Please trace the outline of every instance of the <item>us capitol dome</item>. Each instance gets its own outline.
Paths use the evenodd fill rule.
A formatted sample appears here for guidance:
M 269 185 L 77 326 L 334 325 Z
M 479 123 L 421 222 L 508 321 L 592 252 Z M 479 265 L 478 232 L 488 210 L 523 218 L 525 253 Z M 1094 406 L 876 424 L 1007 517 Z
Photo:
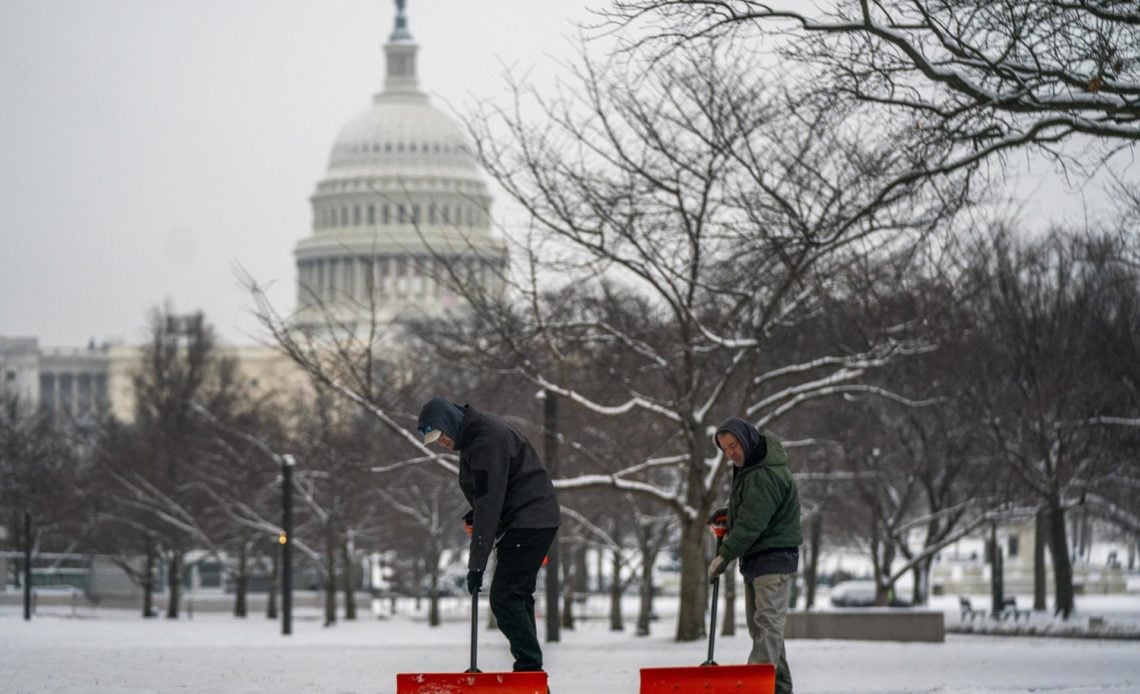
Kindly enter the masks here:
M 299 241 L 295 249 L 298 283 L 296 325 L 318 331 L 332 326 L 357 331 L 407 315 L 435 316 L 463 309 L 462 294 L 454 289 L 456 279 L 489 290 L 499 288 L 506 261 L 505 243 L 491 236 L 491 198 L 464 129 L 451 117 L 433 105 L 418 83 L 415 64 L 418 47 L 409 33 L 404 0 L 397 0 L 395 28 L 384 47 L 387 68 L 382 90 L 373 97 L 371 106 L 347 122 L 333 144 L 327 171 L 312 196 L 312 235 Z

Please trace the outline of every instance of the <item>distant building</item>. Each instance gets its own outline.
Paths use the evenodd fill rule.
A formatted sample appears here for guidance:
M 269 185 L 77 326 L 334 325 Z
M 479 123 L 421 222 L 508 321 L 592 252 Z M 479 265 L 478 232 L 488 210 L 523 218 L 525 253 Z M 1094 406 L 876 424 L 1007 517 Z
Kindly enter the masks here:
M 416 69 L 417 45 L 410 34 L 403 0 L 397 0 L 395 27 L 385 46 L 386 74 L 381 91 L 373 97 L 371 106 L 348 121 L 334 141 L 327 170 L 312 196 L 312 234 L 298 242 L 295 249 L 298 293 L 292 324 L 317 333 L 331 324 L 351 330 L 366 330 L 374 320 L 381 326 L 405 315 L 434 316 L 462 308 L 464 301 L 444 280 L 454 274 L 490 291 L 499 287 L 506 262 L 506 244 L 491 235 L 491 198 L 463 128 L 451 117 L 433 105 L 419 86 Z M 135 408 L 133 380 L 142 362 L 143 348 L 137 345 L 89 343 L 87 347 L 43 347 L 35 337 L 0 337 L 0 400 L 10 407 L 43 408 L 76 420 L 107 410 L 122 421 L 132 420 Z M 288 389 L 301 381 L 297 367 L 273 349 L 260 346 L 223 346 L 220 351 L 237 360 L 242 374 L 257 389 Z
M 333 143 L 327 171 L 312 197 L 312 235 L 298 242 L 295 250 L 298 284 L 296 323 L 318 329 L 331 321 L 335 326 L 362 329 L 374 321 L 383 324 L 406 314 L 434 316 L 463 305 L 459 294 L 449 287 L 448 277 L 459 276 L 489 289 L 496 286 L 507 261 L 504 242 L 491 236 L 491 199 L 464 130 L 453 118 L 434 106 L 419 87 L 416 68 L 417 46 L 409 32 L 402 0 L 398 0 L 395 27 L 385 46 L 386 72 L 382 90 L 373 97 L 371 106 L 348 121 Z
M 931 587 L 933 594 L 989 594 L 993 568 L 984 538 L 972 537 L 964 539 L 945 548 L 938 554 L 930 576 Z M 998 543 L 1002 556 L 1002 583 L 1006 595 L 1032 595 L 1034 588 L 1034 546 L 1036 535 L 1036 523 L 1030 522 L 1025 524 L 1005 526 L 998 529 Z M 1096 563 L 1073 556 L 1072 561 L 1074 591 L 1077 595 L 1120 593 L 1127 592 L 1126 578 L 1120 562 L 1112 559 Z M 1047 569 L 1046 593 L 1052 594 L 1054 589 L 1051 555 L 1046 550 L 1045 561 Z
M 115 395 L 126 396 L 131 390 L 128 364 L 137 362 L 136 349 L 92 343 L 83 348 L 42 348 L 35 337 L 0 337 L 0 399 L 10 407 L 17 407 L 26 413 L 42 407 L 73 419 L 81 420 L 112 408 Z

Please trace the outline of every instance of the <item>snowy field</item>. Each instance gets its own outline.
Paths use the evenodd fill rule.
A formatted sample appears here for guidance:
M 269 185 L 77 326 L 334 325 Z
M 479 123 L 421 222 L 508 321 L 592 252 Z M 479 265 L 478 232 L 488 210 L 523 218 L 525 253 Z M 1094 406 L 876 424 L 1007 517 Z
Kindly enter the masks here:
M 134 692 L 333 692 L 394 693 L 396 672 L 461 671 L 467 667 L 469 625 L 457 599 L 450 606 L 446 624 L 432 630 L 418 614 L 400 614 L 382 619 L 370 616 L 324 628 L 314 612 L 304 611 L 295 616 L 292 636 L 281 636 L 279 623 L 257 616 L 239 621 L 223 613 L 198 612 L 189 620 L 143 619 L 128 611 L 57 608 L 24 623 L 19 607 L 7 605 L 0 612 L 0 691 L 109 693 Z M 1140 642 L 1052 638 L 948 635 L 945 644 L 799 640 L 787 642 L 788 657 L 799 694 L 1036 692 L 1106 694 L 1140 692 Z M 651 637 L 635 638 L 631 619 L 625 632 L 609 632 L 606 620 L 583 620 L 574 631 L 563 630 L 561 643 L 544 645 L 552 690 L 558 694 L 637 692 L 639 667 L 695 666 L 705 659 L 708 641 L 682 644 L 672 642 L 672 615 L 654 624 Z M 1140 623 L 1140 595 L 1081 598 L 1082 613 L 1102 615 L 1112 621 Z M 511 661 L 503 637 L 481 627 L 479 665 L 485 671 L 508 669 Z M 717 637 L 717 660 L 723 664 L 743 662 L 750 645 L 743 629 L 734 637 Z M 947 623 L 958 620 L 956 600 L 943 599 L 933 607 L 946 611 Z

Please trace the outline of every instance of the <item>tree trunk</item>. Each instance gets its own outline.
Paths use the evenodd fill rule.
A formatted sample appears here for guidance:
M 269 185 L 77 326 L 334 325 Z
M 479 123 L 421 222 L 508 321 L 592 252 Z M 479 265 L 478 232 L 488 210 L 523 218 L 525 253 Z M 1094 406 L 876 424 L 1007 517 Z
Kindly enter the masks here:
M 170 619 L 177 619 L 179 615 L 181 592 L 182 555 L 175 551 L 171 551 L 168 556 L 168 588 L 169 592 L 166 618 Z
M 234 616 L 241 618 L 247 617 L 248 611 L 247 598 L 249 577 L 248 570 L 248 560 L 246 543 L 244 541 L 240 543 L 237 567 L 235 578 L 235 593 Z
M 918 561 L 912 571 L 914 584 L 914 588 L 912 596 L 912 603 L 915 607 L 928 605 L 930 590 L 930 577 L 933 560 L 930 556 Z
M 426 559 L 416 559 L 413 563 L 414 568 L 413 585 L 413 592 L 415 597 L 414 602 L 414 609 L 417 613 L 421 609 L 423 592 L 421 587 L 422 585 L 422 579 L 426 572 Z
M 1093 541 L 1093 530 L 1089 518 L 1089 514 L 1087 508 L 1082 506 L 1076 513 L 1078 520 L 1077 525 L 1078 531 L 1076 559 L 1079 562 L 1083 561 L 1087 563 Z
M 809 552 L 808 561 L 805 566 L 805 582 L 806 592 L 805 609 L 810 611 L 814 606 L 818 575 L 818 567 L 822 535 L 822 512 L 818 511 L 811 516 L 809 523 Z
M 1034 547 L 1034 595 L 1033 610 L 1038 611 L 1045 611 L 1047 607 L 1047 580 L 1045 562 L 1045 549 L 1048 533 L 1047 512 L 1039 509 L 1035 515 L 1036 525 Z
M 889 577 L 894 555 L 894 548 L 889 540 L 885 542 L 880 540 L 880 529 L 877 521 L 872 520 L 873 526 L 871 538 L 872 564 L 875 587 L 875 606 L 882 607 L 888 606 L 892 602 L 893 592 L 893 585 L 888 585 L 885 581 Z
M 610 611 L 610 631 L 624 631 L 624 623 L 622 615 L 621 602 L 623 590 L 621 577 L 622 555 L 619 547 L 612 550 L 611 559 Z
M 440 574 L 438 557 L 432 564 L 435 568 L 429 572 L 429 626 L 435 627 L 441 625 L 440 604 L 439 581 Z
M 647 545 L 643 544 L 642 551 L 643 559 L 639 590 L 639 608 L 636 629 L 636 636 L 650 636 L 650 625 L 652 620 L 653 606 L 653 590 L 652 575 L 656 557 L 656 552 L 649 551 Z
M 266 617 L 269 619 L 277 619 L 277 610 L 278 592 L 280 577 L 280 553 L 275 546 L 272 552 L 272 571 L 269 584 L 269 590 L 267 600 L 267 608 Z
M 155 573 L 156 553 L 152 545 L 148 543 L 146 551 L 145 564 L 145 571 L 144 578 L 142 582 L 143 592 L 143 598 L 142 617 L 147 618 L 155 616 L 154 603 L 154 577 Z
M 736 573 L 737 560 L 733 560 L 729 565 L 723 575 L 724 599 L 724 610 L 721 635 L 726 636 L 731 636 L 735 635 L 735 625 L 736 621 L 735 614 L 736 582 Z
M 563 575 L 563 588 L 561 618 L 561 627 L 568 630 L 574 630 L 574 597 L 577 584 L 578 560 L 578 553 L 575 548 L 572 552 L 573 560 L 562 563 Z
M 991 568 L 991 614 L 995 620 L 1000 619 L 1002 610 L 1004 606 L 1004 591 L 1003 558 L 1002 548 L 997 538 L 997 528 L 995 522 L 991 527 L 991 535 L 989 541 L 989 557 Z
M 1050 548 L 1053 560 L 1055 595 L 1054 615 L 1059 615 L 1066 620 L 1071 616 L 1074 609 L 1074 589 L 1072 581 L 1072 567 L 1069 555 L 1066 534 L 1066 523 L 1065 514 L 1058 497 L 1054 495 L 1049 501 Z
M 356 620 L 355 589 L 355 581 L 356 573 L 350 544 L 347 540 L 342 546 L 343 550 L 343 557 L 342 561 L 343 569 L 342 576 L 345 607 L 345 620 Z
M 707 529 L 704 518 L 699 515 L 696 519 L 682 518 L 682 529 L 680 547 L 681 583 L 676 635 L 676 641 L 693 641 L 703 639 L 706 635 L 704 614 L 706 607 L 707 585 L 705 551 Z
M 336 560 L 334 547 L 332 543 L 327 543 L 325 552 L 326 556 L 326 570 L 324 579 L 325 609 L 325 621 L 324 626 L 329 626 L 335 624 L 336 620 L 336 577 L 335 566 Z
M 587 558 L 587 548 L 583 545 L 578 547 L 575 555 L 576 567 L 573 573 L 576 582 L 574 586 L 575 592 L 585 594 L 590 593 L 589 580 L 589 568 Z

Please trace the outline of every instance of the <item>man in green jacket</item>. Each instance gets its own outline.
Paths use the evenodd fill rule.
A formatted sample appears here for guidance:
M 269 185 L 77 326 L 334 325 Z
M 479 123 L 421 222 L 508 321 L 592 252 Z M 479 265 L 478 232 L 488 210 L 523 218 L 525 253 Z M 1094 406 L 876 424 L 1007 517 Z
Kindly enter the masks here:
M 721 424 L 716 433 L 717 445 L 734 466 L 727 516 L 727 533 L 708 570 L 710 582 L 715 582 L 733 560 L 739 558 L 745 585 L 745 606 L 753 646 L 748 659 L 748 663 L 772 663 L 776 665 L 776 694 L 791 694 L 792 682 L 784 647 L 784 630 L 791 591 L 799 563 L 799 546 L 802 542 L 799 499 L 796 484 L 787 466 L 787 456 L 784 446 L 773 434 L 759 431 L 748 421 L 734 416 Z

